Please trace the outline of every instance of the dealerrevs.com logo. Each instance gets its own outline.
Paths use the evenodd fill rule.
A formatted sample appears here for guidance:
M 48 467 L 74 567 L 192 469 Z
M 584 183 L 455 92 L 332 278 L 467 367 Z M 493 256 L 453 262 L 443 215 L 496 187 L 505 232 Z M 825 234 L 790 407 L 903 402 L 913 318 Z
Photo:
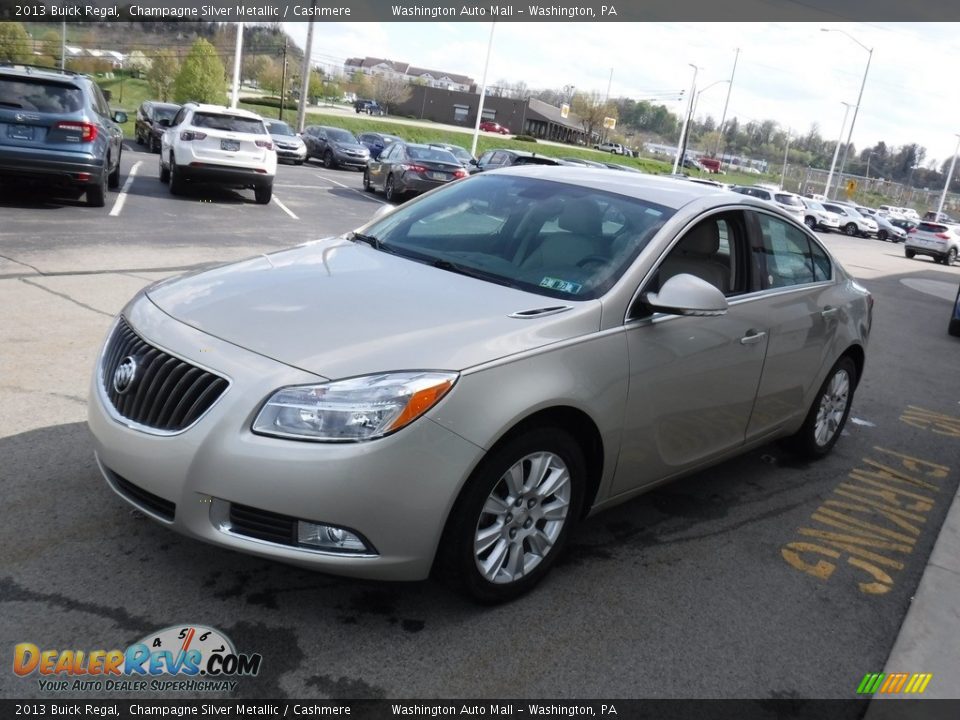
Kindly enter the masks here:
M 262 655 L 238 653 L 229 637 L 214 628 L 198 625 L 170 626 L 146 637 L 124 649 L 67 650 L 43 649 L 30 642 L 16 644 L 14 651 L 13 671 L 17 676 L 26 677 L 38 674 L 39 690 L 52 692 L 99 691 L 197 691 L 220 692 L 236 690 L 238 678 L 255 676 L 259 673 Z

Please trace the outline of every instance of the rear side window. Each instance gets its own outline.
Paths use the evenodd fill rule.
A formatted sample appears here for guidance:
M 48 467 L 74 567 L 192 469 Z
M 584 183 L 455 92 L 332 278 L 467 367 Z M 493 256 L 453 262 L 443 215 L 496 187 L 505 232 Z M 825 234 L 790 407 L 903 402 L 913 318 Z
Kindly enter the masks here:
M 222 114 L 198 112 L 194 114 L 191 124 L 196 127 L 235 132 L 255 134 L 267 134 L 262 120 Z
M 761 253 L 760 272 L 763 290 L 816 282 L 815 265 L 810 241 L 804 232 L 781 220 L 765 214 L 756 213 L 761 233 Z
M 0 107 L 48 113 L 76 113 L 84 107 L 84 98 L 82 90 L 74 86 L 32 78 L 22 78 L 0 77 Z

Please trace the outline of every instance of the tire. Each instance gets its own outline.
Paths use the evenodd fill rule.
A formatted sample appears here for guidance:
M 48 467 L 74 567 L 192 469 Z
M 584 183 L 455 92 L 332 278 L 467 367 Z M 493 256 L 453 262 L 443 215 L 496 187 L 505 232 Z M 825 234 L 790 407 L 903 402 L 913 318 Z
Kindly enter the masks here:
M 804 423 L 798 432 L 787 440 L 788 446 L 799 455 L 809 459 L 817 459 L 825 456 L 830 452 L 840 436 L 849 415 L 857 379 L 857 373 L 854 361 L 848 355 L 840 358 L 830 371 L 815 397 Z
M 363 172 L 363 180 L 362 178 L 363 189 L 367 192 L 374 192 L 374 189 L 370 181 L 369 174 L 366 168 Z
M 137 145 L 143 145 L 144 143 L 144 139 L 140 131 L 136 131 L 135 136 L 135 140 Z
M 331 151 L 327 150 L 323 156 L 323 166 L 326 168 L 331 169 L 336 166 L 335 160 Z
M 117 166 L 108 176 L 108 187 L 111 189 L 117 189 L 120 184 L 120 178 L 122 151 L 118 155 Z
M 396 202 L 399 198 L 399 194 L 396 190 L 393 176 L 389 174 L 384 186 L 384 191 L 385 199 L 389 202 Z
M 86 194 L 87 205 L 90 207 L 104 207 L 106 203 L 106 199 L 108 182 L 108 174 L 105 170 L 101 175 L 100 179 L 97 185 L 92 185 L 87 187 Z
M 512 600 L 531 590 L 547 573 L 562 551 L 580 516 L 586 479 L 586 465 L 582 451 L 574 438 L 565 430 L 551 427 L 532 428 L 508 438 L 491 450 L 471 476 L 452 510 L 440 544 L 437 567 L 444 581 L 477 602 L 489 605 Z M 518 475 L 521 479 L 520 487 L 510 480 Z M 544 506 L 551 517 L 543 518 Z
M 177 169 L 177 168 L 174 156 L 171 154 L 169 166 L 169 185 L 170 193 L 176 196 L 184 194 L 184 181 L 182 177 L 182 171 Z
M 905 249 L 905 257 L 909 259 L 913 259 L 915 257 L 915 253 L 914 251 L 909 249 Z
M 255 195 L 256 204 L 269 204 L 272 198 L 272 183 L 269 185 L 254 187 Z
M 816 230 L 817 222 L 815 218 L 811 216 L 807 216 L 809 217 L 805 217 L 804 222 L 810 230 L 814 231 Z
M 156 153 L 160 151 L 159 141 L 151 134 L 149 138 L 148 145 L 149 152 Z
M 951 266 L 956 262 L 958 253 L 956 248 L 950 248 L 946 256 L 942 259 L 942 263 L 947 266 Z
M 162 183 L 168 183 L 170 174 L 169 168 L 164 166 L 162 160 L 162 154 L 159 163 L 160 168 L 159 171 L 159 181 Z
M 883 241 L 887 241 L 888 237 L 888 234 L 886 230 L 882 229 L 878 231 L 878 236 L 877 234 L 878 239 Z
M 856 236 L 858 231 L 857 227 L 855 223 L 849 223 L 844 227 L 844 231 L 846 235 L 852 237 Z

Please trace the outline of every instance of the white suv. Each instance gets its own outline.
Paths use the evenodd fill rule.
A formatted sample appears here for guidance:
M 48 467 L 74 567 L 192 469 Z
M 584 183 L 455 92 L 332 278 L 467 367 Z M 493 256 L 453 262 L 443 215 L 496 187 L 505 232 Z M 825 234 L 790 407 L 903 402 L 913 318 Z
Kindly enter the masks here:
M 956 225 L 921 221 L 918 226 L 908 234 L 905 244 L 905 254 L 907 258 L 912 258 L 916 255 L 928 255 L 935 261 L 947 265 L 953 265 L 960 254 L 960 231 Z
M 614 153 L 612 154 L 624 155 L 624 149 L 622 145 L 618 143 L 605 142 L 603 143 L 595 144 L 593 149 Z
M 839 217 L 841 231 L 850 236 L 876 237 L 880 228 L 876 221 L 859 213 L 853 205 L 836 201 L 832 201 L 828 203 L 822 203 L 826 210 L 836 213 Z
M 169 183 L 171 193 L 175 195 L 183 194 L 186 182 L 205 182 L 229 187 L 254 188 L 257 203 L 266 204 L 271 201 L 273 184 L 277 166 L 277 154 L 262 117 L 252 112 L 215 105 L 186 103 L 170 122 L 161 139 L 160 181 Z

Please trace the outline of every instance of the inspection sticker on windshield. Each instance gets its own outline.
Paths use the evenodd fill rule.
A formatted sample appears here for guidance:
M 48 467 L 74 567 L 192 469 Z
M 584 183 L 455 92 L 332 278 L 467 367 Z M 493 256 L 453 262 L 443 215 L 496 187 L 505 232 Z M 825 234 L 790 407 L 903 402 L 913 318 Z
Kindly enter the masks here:
M 549 277 L 544 277 L 539 284 L 542 287 L 570 294 L 577 294 L 582 288 L 581 284 L 571 282 Z

